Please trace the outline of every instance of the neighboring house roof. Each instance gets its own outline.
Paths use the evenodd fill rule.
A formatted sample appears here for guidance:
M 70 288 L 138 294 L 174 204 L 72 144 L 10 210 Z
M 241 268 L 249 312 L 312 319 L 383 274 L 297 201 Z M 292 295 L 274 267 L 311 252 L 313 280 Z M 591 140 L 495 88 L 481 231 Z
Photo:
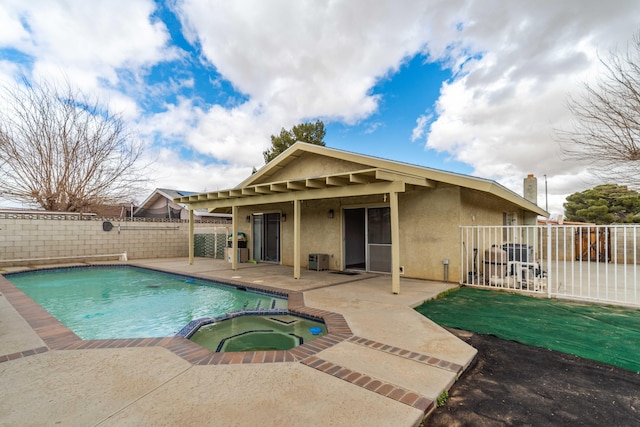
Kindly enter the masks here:
M 392 183 L 400 182 L 404 185 L 435 188 L 440 185 L 452 185 L 476 190 L 488 193 L 509 201 L 525 210 L 547 217 L 550 215 L 543 209 L 514 192 L 491 180 L 394 161 L 301 142 L 297 142 L 233 189 L 205 193 L 186 195 L 173 200 L 179 203 L 187 203 L 197 206 L 207 206 L 210 210 L 230 205 L 229 199 L 251 198 L 266 195 L 282 194 L 284 200 L 287 193 L 311 190 L 320 193 L 322 189 L 342 187 L 345 195 L 350 194 L 348 187 L 364 184 L 374 184 L 381 188 Z M 312 177 L 304 176 L 286 176 L 286 168 L 296 160 L 309 155 L 323 157 L 343 164 L 344 172 L 326 174 Z M 327 171 L 335 170 L 334 164 L 327 167 Z
M 156 188 L 134 211 L 134 215 L 140 211 L 144 209 L 148 209 L 155 204 L 158 198 L 162 197 L 171 201 L 176 198 L 196 194 L 195 192 L 182 191 L 162 188 Z
M 134 216 L 155 205 L 156 202 L 161 198 L 167 199 L 169 202 L 173 202 L 175 198 L 186 197 L 196 194 L 196 192 L 179 190 L 160 188 L 156 188 L 147 198 L 143 203 L 134 210 Z M 207 209 L 197 209 L 194 213 L 198 216 L 209 216 L 213 217 L 228 216 L 217 214 L 209 213 Z M 177 203 L 180 208 L 187 210 L 188 208 L 183 204 Z

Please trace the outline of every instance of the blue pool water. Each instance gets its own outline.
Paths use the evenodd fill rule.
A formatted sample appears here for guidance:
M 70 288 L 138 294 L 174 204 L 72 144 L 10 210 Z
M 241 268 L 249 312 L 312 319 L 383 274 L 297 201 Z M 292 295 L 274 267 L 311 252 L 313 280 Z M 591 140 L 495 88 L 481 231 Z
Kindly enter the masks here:
M 83 339 L 141 338 L 173 336 L 192 320 L 204 317 L 217 317 L 231 311 L 243 309 L 287 308 L 287 299 L 239 289 L 214 282 L 128 266 L 108 267 L 82 267 L 29 272 L 7 275 L 7 279 Z

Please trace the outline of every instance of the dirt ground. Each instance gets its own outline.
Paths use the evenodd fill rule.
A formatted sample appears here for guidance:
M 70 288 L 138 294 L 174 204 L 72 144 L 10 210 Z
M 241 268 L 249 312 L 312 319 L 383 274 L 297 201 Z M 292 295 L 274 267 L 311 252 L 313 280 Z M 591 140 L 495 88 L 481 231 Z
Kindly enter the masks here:
M 561 426 L 625 426 L 640 425 L 640 374 L 612 366 L 571 355 L 503 340 L 490 335 L 480 335 L 466 331 L 450 330 L 478 350 L 478 355 L 470 367 L 451 389 L 445 405 L 435 410 L 425 422 L 425 426 L 498 426 L 502 425 Z

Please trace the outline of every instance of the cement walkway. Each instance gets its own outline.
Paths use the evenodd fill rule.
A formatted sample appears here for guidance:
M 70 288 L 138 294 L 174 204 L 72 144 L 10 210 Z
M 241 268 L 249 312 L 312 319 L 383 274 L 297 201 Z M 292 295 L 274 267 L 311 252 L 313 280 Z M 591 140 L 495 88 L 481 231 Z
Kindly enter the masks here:
M 452 284 L 402 279 L 400 295 L 392 295 L 390 277 L 365 274 L 351 276 L 304 270 L 301 279 L 293 279 L 292 269 L 284 266 L 243 264 L 234 272 L 226 262 L 200 258 L 191 266 L 186 259 L 135 260 L 131 264 L 224 280 L 230 280 L 303 292 L 305 306 L 342 315 L 353 333 L 311 356 L 275 363 L 236 363 L 227 359 L 215 364 L 194 363 L 165 339 L 143 347 L 101 348 L 99 344 L 79 341 L 62 349 L 47 344 L 34 330 L 42 327 L 39 319 L 26 321 L 8 300 L 9 294 L 0 297 L 0 425 L 40 426 L 44 425 L 81 426 L 97 425 L 266 426 L 417 426 L 442 392 L 448 389 L 476 354 L 476 350 L 417 313 L 411 308 L 449 288 Z

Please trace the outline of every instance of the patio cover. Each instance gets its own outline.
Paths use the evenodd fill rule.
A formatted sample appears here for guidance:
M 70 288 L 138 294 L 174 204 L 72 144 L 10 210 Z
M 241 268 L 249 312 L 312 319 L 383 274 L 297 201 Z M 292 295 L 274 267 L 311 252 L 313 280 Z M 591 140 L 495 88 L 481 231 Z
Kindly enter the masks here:
M 389 200 L 391 228 L 392 280 L 392 291 L 399 294 L 400 272 L 399 245 L 395 243 L 399 241 L 398 193 L 404 192 L 409 188 L 418 186 L 435 188 L 436 184 L 426 178 L 378 168 L 371 168 L 352 172 L 332 174 L 310 178 L 302 178 L 244 186 L 232 189 L 191 195 L 175 199 L 178 203 L 184 203 L 189 206 L 190 220 L 190 242 L 189 261 L 193 263 L 193 209 L 206 208 L 211 212 L 216 211 L 231 212 L 233 227 L 232 236 L 237 234 L 238 207 L 287 202 L 292 202 L 294 207 L 294 267 L 294 278 L 300 278 L 301 266 L 300 244 L 301 202 L 305 200 L 328 199 L 381 194 L 388 194 Z M 232 256 L 232 269 L 236 269 L 237 258 Z M 235 249 L 238 240 L 234 238 L 233 243 Z

